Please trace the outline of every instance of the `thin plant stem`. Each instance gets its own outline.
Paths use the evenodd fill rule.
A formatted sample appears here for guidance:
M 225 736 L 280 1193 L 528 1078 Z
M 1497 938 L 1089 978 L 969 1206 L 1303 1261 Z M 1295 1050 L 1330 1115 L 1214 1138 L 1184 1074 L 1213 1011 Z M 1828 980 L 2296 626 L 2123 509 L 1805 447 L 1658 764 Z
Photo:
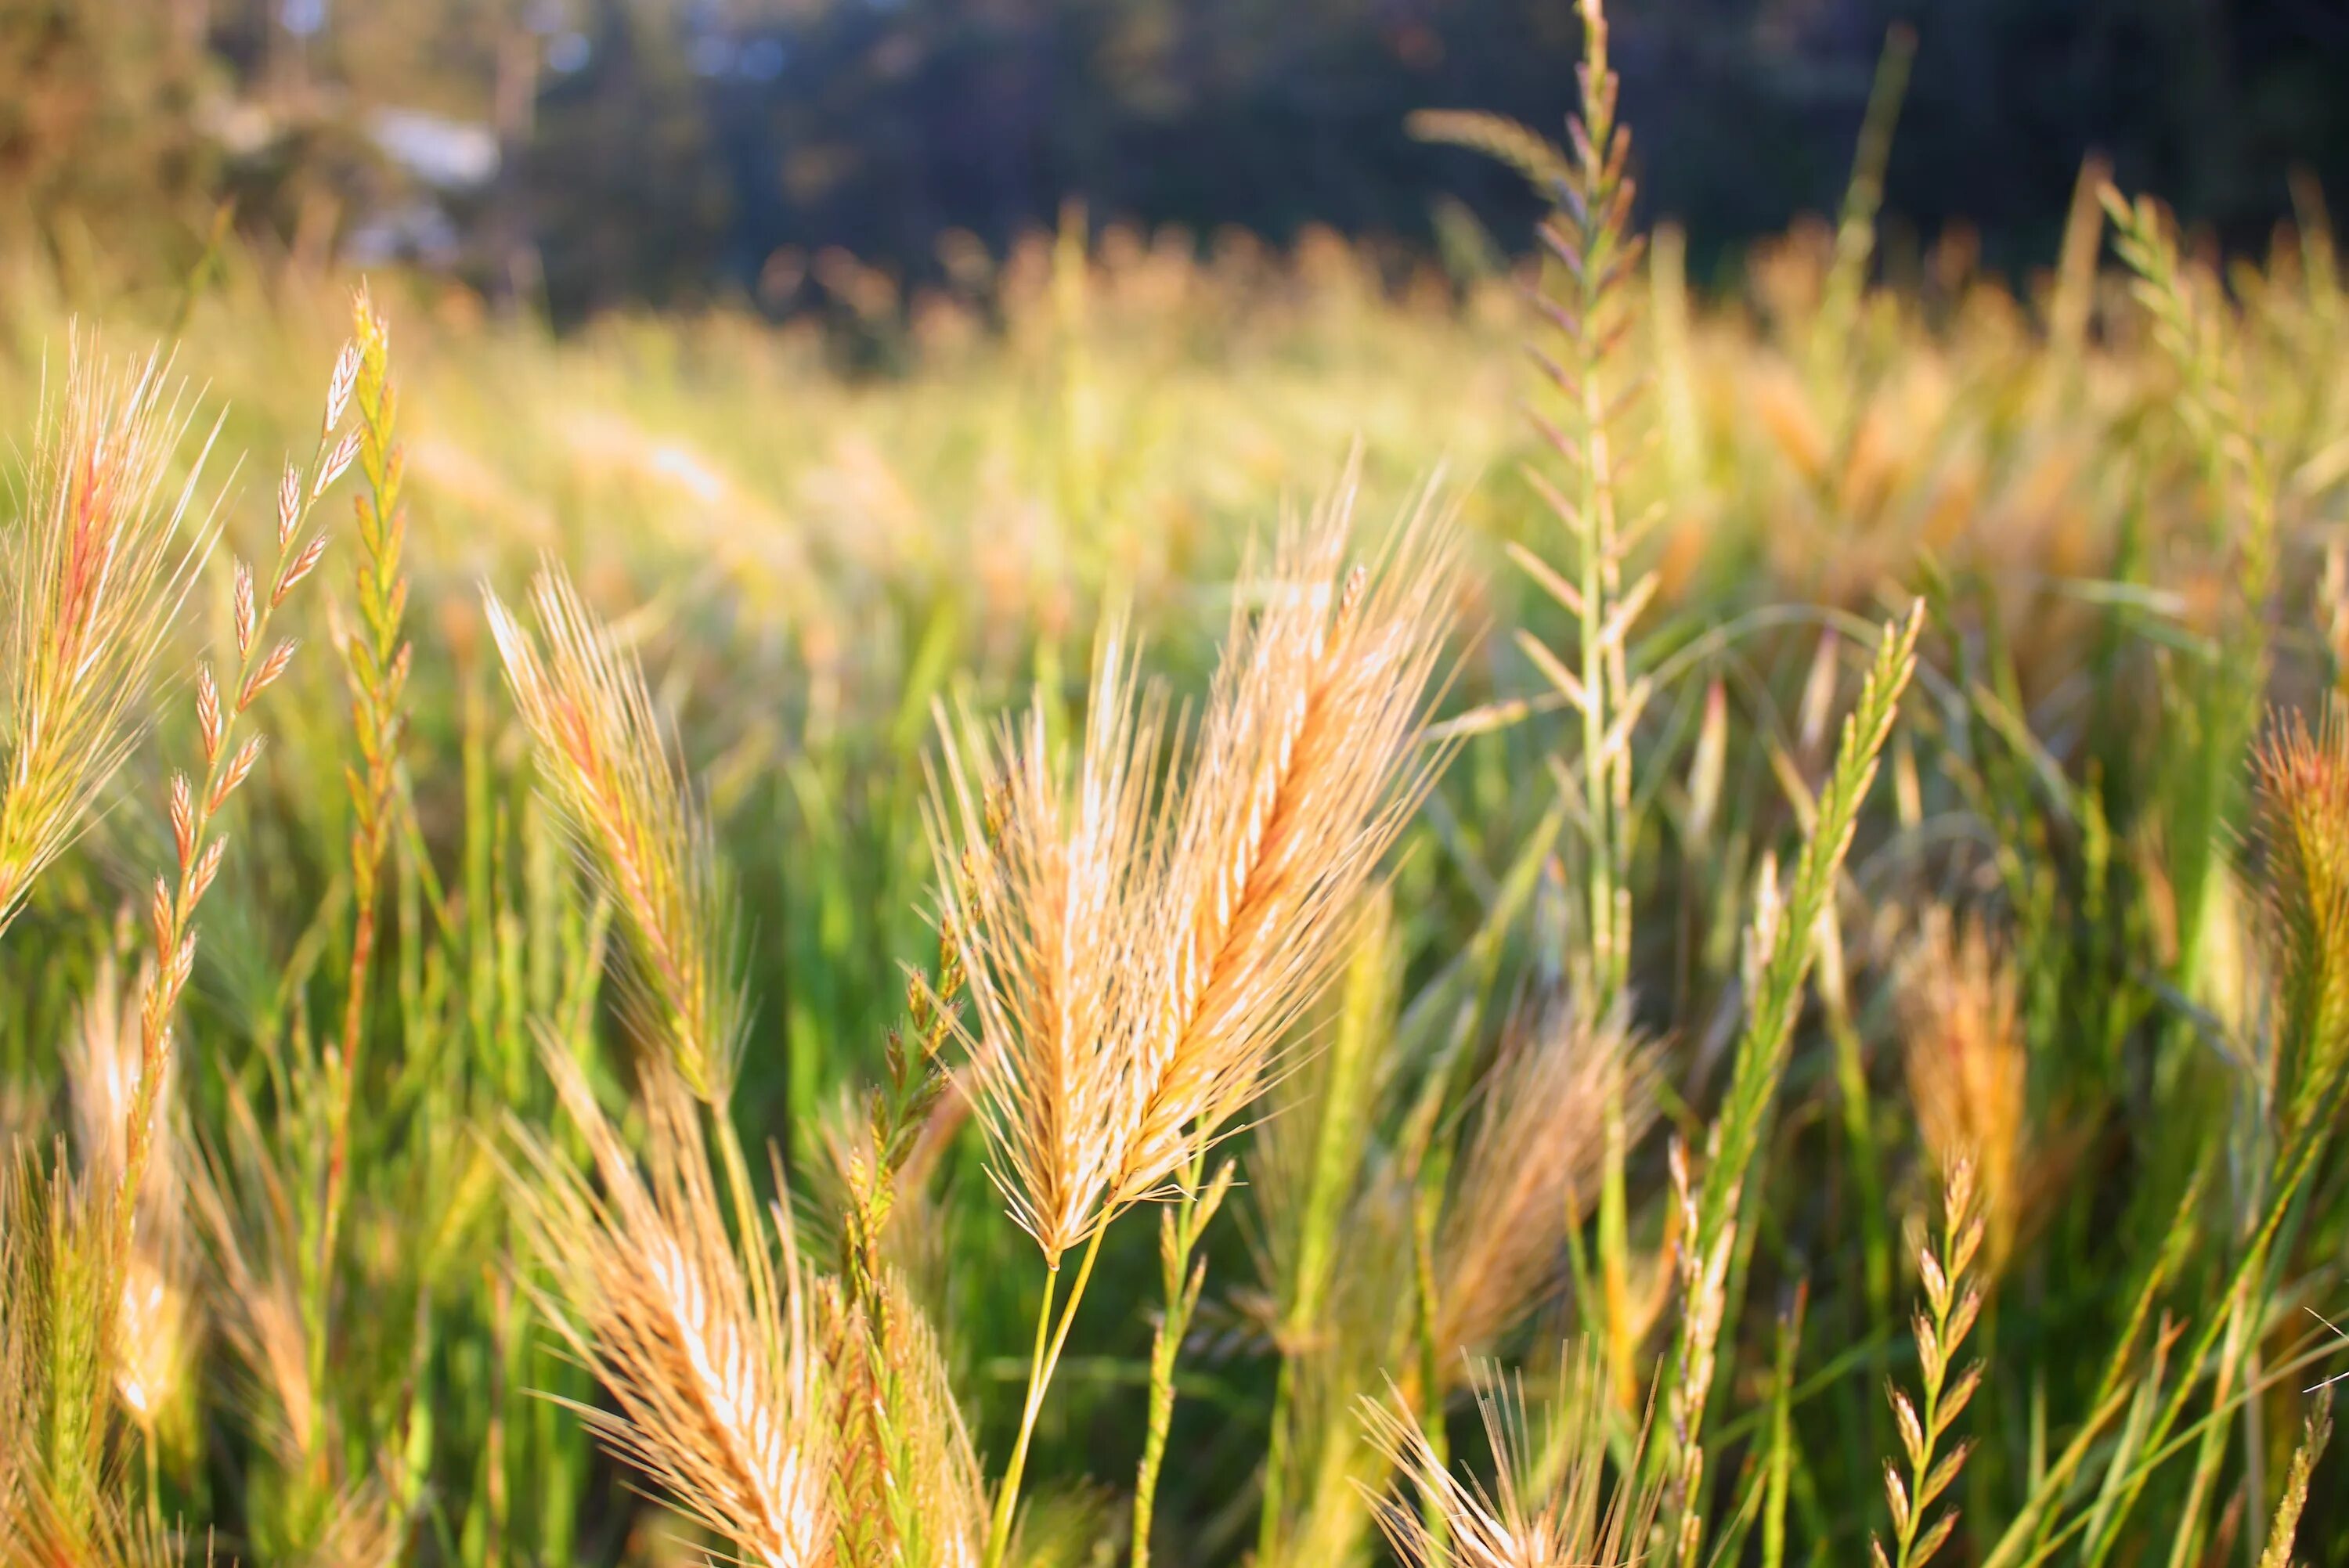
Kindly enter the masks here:
M 999 1491 L 991 1520 L 984 1568 L 999 1568 L 1005 1558 L 1030 1446 L 1041 1405 L 1099 1253 L 1105 1227 L 1096 1227 L 1088 1242 L 1057 1322 L 1052 1311 L 1059 1274 L 1057 1265 L 1048 1268 L 1046 1290 L 1039 1309 L 1038 1330 L 1019 1429 Z

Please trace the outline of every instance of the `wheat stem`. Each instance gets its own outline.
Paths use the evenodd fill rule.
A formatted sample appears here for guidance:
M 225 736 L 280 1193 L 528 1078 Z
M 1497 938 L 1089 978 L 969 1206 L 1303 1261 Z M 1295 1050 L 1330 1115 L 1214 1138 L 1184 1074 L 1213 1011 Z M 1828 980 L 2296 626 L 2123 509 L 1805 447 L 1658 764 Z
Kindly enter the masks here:
M 1035 1423 L 1076 1313 L 1096 1262 L 1106 1226 L 1096 1226 L 1089 1238 L 1065 1302 L 1056 1321 L 1053 1307 L 1059 1268 L 1048 1267 L 1045 1292 L 1039 1307 L 1037 1338 L 1031 1361 L 1019 1429 L 999 1488 L 991 1521 L 984 1568 L 999 1568 L 1005 1559 Z

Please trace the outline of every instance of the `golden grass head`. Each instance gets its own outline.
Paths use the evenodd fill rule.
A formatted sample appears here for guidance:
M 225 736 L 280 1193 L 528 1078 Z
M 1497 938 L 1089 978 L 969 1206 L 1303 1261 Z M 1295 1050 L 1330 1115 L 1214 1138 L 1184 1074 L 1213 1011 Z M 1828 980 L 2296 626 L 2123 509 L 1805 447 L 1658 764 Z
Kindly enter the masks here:
M 1436 1343 L 1446 1358 L 1485 1350 L 1531 1307 L 1556 1277 L 1562 1238 L 1596 1204 L 1604 1175 L 1610 1115 L 1619 1117 L 1621 1146 L 1634 1144 L 1654 1120 L 1658 1068 L 1653 1047 L 1630 1033 L 1619 1015 L 1593 1022 L 1554 1002 L 1518 1020 L 1482 1092 L 1483 1114 L 1463 1162 L 1438 1243 L 1439 1302 Z
M 1461 583 L 1456 535 L 1449 517 L 1424 504 L 1350 568 L 1354 497 L 1352 474 L 1309 522 L 1283 533 L 1266 569 L 1247 575 L 1167 845 L 1161 890 L 1146 906 L 1154 917 L 1135 944 L 1148 983 L 1124 1085 L 1123 1150 L 1112 1191 L 1120 1204 L 1147 1197 L 1252 1099 L 1277 1065 L 1283 1040 L 1340 958 L 1361 896 L 1448 754 L 1420 740 Z
M 5 930 L 39 872 L 70 842 L 130 744 L 140 703 L 164 637 L 209 542 L 210 527 L 184 528 L 196 476 L 175 490 L 169 480 L 189 425 L 183 393 L 160 354 L 123 365 L 110 362 L 78 337 L 70 346 L 64 386 L 47 404 L 36 439 L 26 511 L 0 567 L 6 624 L 0 632 L 0 679 L 5 686 L 5 771 L 0 776 L 0 930 Z
M 972 861 L 969 904 L 948 912 L 963 939 L 978 1019 L 971 1085 L 1014 1215 L 1054 1260 L 1125 1207 L 1155 1195 L 1252 1099 L 1278 1065 L 1284 1038 L 1338 960 L 1358 901 L 1443 758 L 1418 738 L 1460 577 L 1450 521 L 1424 507 L 1350 569 L 1351 480 L 1307 523 L 1285 531 L 1266 566 L 1245 573 L 1224 655 L 1193 756 L 1162 789 L 1153 779 L 1167 729 L 1161 700 L 1137 695 L 1133 661 L 1117 627 L 1104 638 L 1073 783 L 1051 761 L 1040 716 L 986 744 L 948 746 L 941 850 Z M 986 851 L 985 782 L 1006 802 L 999 842 Z
M 140 1425 L 155 1423 L 186 1383 L 195 1347 L 197 1312 L 186 1231 L 182 1174 L 171 1119 L 160 1117 L 142 1173 L 130 1252 L 120 1260 L 115 1373 L 117 1389 Z M 133 989 L 126 998 L 111 954 L 102 960 L 67 1051 L 67 1080 L 84 1171 L 105 1191 L 118 1188 L 125 1170 L 142 1057 Z M 173 1058 L 166 1057 L 159 1099 L 169 1106 Z
M 2027 1099 L 2029 1062 L 2019 1014 L 2019 981 L 2010 956 L 1978 918 L 1959 923 L 1943 908 L 1927 910 L 1918 940 L 1897 972 L 1896 996 L 1904 1041 L 1908 1081 L 1927 1151 L 1937 1170 L 1948 1174 L 1967 1167 L 1980 1197 L 1992 1273 L 2002 1265 L 2013 1244 L 2027 1205 L 2033 1161 Z
M 1537 1434 L 1528 1419 L 1522 1385 L 1482 1367 L 1472 1379 L 1496 1473 L 1492 1486 L 1459 1477 L 1443 1460 L 1418 1418 L 1390 1402 L 1364 1401 L 1363 1422 L 1417 1501 L 1392 1492 L 1372 1501 L 1379 1522 L 1399 1558 L 1412 1568 L 1630 1568 L 1650 1560 L 1650 1540 L 1663 1497 L 1661 1483 L 1641 1480 L 1642 1465 L 1636 1449 L 1623 1474 L 1610 1477 L 1607 1427 L 1609 1405 L 1603 1369 L 1596 1354 L 1569 1352 Z M 1430 1518 L 1441 1518 L 1446 1539 L 1436 1537 Z
M 624 972 L 630 1021 L 641 1037 L 665 1054 L 687 1086 L 706 1102 L 723 1103 L 730 1090 L 744 1023 L 744 997 L 737 964 L 732 894 L 710 837 L 710 826 L 659 720 L 640 664 L 612 631 L 595 617 L 566 577 L 550 566 L 536 575 L 530 596 L 538 634 L 525 628 L 493 593 L 487 596 L 487 614 L 514 697 L 533 740 L 543 786 L 564 817 L 583 858 L 620 913 L 632 961 Z
M 2295 714 L 2275 722 L 2254 757 L 2254 778 L 2259 834 L 2264 845 L 2269 947 L 2279 996 L 2273 1092 L 2290 1121 L 2296 1125 L 2338 1091 L 2349 1058 L 2341 1043 L 2349 1022 L 2349 724 L 2336 702 L 2313 728 Z
M 1082 748 L 1072 781 L 1052 762 L 1040 710 L 988 741 L 965 740 L 946 749 L 938 839 L 958 843 L 964 866 L 941 876 L 976 1014 L 968 1087 L 995 1154 L 994 1174 L 1018 1221 L 1053 1259 L 1084 1241 L 1100 1222 L 1123 1150 L 1115 1136 L 1129 1069 L 1123 1052 L 1143 1000 L 1133 942 L 1146 921 L 1164 833 L 1152 775 L 1164 729 L 1164 703 L 1135 698 L 1133 662 L 1121 626 L 1113 623 L 1102 639 Z
M 829 1563 L 834 1533 L 833 1456 L 806 1294 L 787 1243 L 779 1321 L 761 1321 L 726 1226 L 691 1091 L 664 1057 L 647 1060 L 643 1098 L 649 1136 L 642 1168 L 603 1113 L 576 1063 L 552 1046 L 543 1053 L 568 1114 L 588 1143 L 600 1191 L 535 1137 L 517 1129 L 523 1225 L 552 1277 L 541 1303 L 561 1336 L 610 1391 L 618 1409 L 582 1413 L 607 1447 L 650 1475 L 675 1507 L 725 1539 L 746 1562 L 779 1568 Z

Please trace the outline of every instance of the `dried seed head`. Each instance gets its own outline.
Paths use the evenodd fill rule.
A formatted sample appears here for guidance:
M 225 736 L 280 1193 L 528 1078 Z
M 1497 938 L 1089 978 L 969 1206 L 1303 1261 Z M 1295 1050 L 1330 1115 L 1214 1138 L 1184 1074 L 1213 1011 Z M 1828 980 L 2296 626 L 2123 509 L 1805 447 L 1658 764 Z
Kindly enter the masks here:
M 7 715 L 5 752 L 0 755 L 0 929 L 5 928 L 36 878 L 77 835 L 98 793 L 126 752 L 158 650 L 211 538 L 208 523 L 189 542 L 181 531 L 195 480 L 175 489 L 166 483 L 186 428 L 183 407 L 158 356 L 119 370 L 98 360 L 78 338 L 71 347 L 63 394 L 44 406 L 21 520 L 0 550 L 0 712 Z
M 202 754 L 207 768 L 216 760 L 223 737 L 223 717 L 217 686 L 211 665 L 206 663 L 199 666 L 197 687 L 197 707 Z
M 567 1110 L 587 1141 L 600 1190 L 591 1188 L 574 1164 L 521 1133 L 523 1224 L 554 1283 L 542 1303 L 558 1331 L 609 1389 L 616 1408 L 586 1417 L 608 1448 L 645 1470 L 677 1507 L 724 1538 L 749 1562 L 794 1568 L 831 1562 L 834 1429 L 827 1416 L 804 1295 L 786 1234 L 781 1322 L 760 1321 L 727 1230 L 692 1100 L 664 1058 L 648 1057 L 647 1169 L 641 1171 L 566 1054 L 552 1047 L 543 1053 Z
M 1947 1184 L 1944 1206 L 1953 1212 L 1972 1210 L 1977 1188 L 1989 1230 L 1992 1270 L 2002 1269 L 2022 1226 L 2036 1168 L 2027 1109 L 2028 1057 L 2021 1025 L 2018 980 L 2008 954 L 1978 920 L 1959 926 L 1946 911 L 1933 907 L 1924 916 L 1920 936 L 1896 973 L 1895 994 L 1904 1040 L 1908 1080 L 1926 1149 Z
M 337 357 L 330 381 L 322 426 L 322 435 L 330 434 L 340 426 L 358 375 L 361 364 L 361 354 L 358 343 L 347 342 Z
M 276 542 L 281 552 L 289 544 L 299 523 L 302 512 L 303 489 L 300 475 L 290 459 L 283 469 L 277 499 L 277 518 Z
M 249 564 L 241 559 L 234 564 L 233 595 L 233 616 L 235 642 L 240 661 L 250 655 L 254 629 L 255 616 L 253 580 Z
M 1363 1401 L 1360 1414 L 1369 1436 L 1416 1497 L 1390 1492 L 1370 1496 L 1379 1524 L 1406 1568 L 1630 1568 L 1652 1561 L 1650 1545 L 1665 1495 L 1659 1468 L 1640 1464 L 1638 1446 L 1620 1471 L 1611 1464 L 1608 1443 L 1609 1402 L 1597 1354 L 1568 1350 L 1555 1395 L 1545 1404 L 1541 1431 L 1531 1430 L 1522 1388 L 1484 1366 L 1473 1375 L 1477 1404 L 1497 1472 L 1491 1490 L 1454 1475 L 1415 1417 L 1399 1408 L 1399 1400 Z
M 943 876 L 978 1016 L 973 1088 L 1015 1216 L 1054 1260 L 1127 1205 L 1151 1197 L 1233 1119 L 1278 1068 L 1285 1036 L 1326 978 L 1360 895 L 1443 758 L 1417 744 L 1458 576 L 1452 534 L 1443 519 L 1423 512 L 1398 531 L 1365 566 L 1348 569 L 1350 489 L 1278 543 L 1268 569 L 1247 573 L 1194 760 L 1164 789 L 1153 784 L 1166 720 L 1163 700 L 1136 697 L 1133 657 L 1114 626 L 1104 636 L 1082 748 L 1070 781 L 1049 758 L 1041 717 L 988 745 L 950 742 L 937 820 Z
M 281 604 L 293 589 L 315 569 L 321 558 L 326 544 L 326 536 L 323 531 L 311 538 L 299 552 L 285 564 L 272 595 L 271 603 L 273 609 Z
M 1446 1361 L 1481 1351 L 1531 1308 L 1557 1277 L 1563 1227 L 1578 1225 L 1599 1193 L 1610 1138 L 1609 1118 L 1618 1119 L 1613 1137 L 1626 1149 L 1644 1134 L 1654 1119 L 1657 1074 L 1652 1048 L 1630 1035 L 1619 1016 L 1593 1025 L 1561 1002 L 1519 1021 L 1482 1094 L 1482 1116 L 1464 1155 L 1437 1247 L 1439 1290 L 1436 1344 Z
M 640 1035 L 667 1053 L 693 1092 L 716 1103 L 728 1094 L 741 1037 L 743 1006 L 731 889 L 711 843 L 709 826 L 654 711 L 649 689 L 636 660 L 595 619 L 566 578 L 549 569 L 533 583 L 533 605 L 545 647 L 491 594 L 487 612 L 515 700 L 533 740 L 541 781 L 620 913 L 630 961 L 623 975 L 632 1022 Z
M 356 429 L 346 434 L 327 456 L 320 469 L 311 492 L 312 500 L 322 497 L 326 491 L 342 474 L 357 456 L 360 447 L 361 432 Z

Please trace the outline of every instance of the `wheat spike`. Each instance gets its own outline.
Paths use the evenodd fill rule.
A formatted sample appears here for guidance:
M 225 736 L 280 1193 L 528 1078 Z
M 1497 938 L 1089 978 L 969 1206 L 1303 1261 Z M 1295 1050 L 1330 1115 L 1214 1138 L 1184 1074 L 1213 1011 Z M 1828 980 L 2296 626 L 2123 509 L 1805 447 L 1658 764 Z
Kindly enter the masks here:
M 1121 1055 L 1139 995 L 1132 934 L 1148 917 L 1152 872 L 1163 836 L 1150 778 L 1163 733 L 1164 703 L 1136 697 L 1133 661 L 1122 628 L 1113 623 L 1103 637 L 1073 790 L 1068 790 L 1050 761 L 1040 711 L 1021 729 L 1002 731 L 991 754 L 969 743 L 946 748 L 947 790 L 936 813 L 959 838 L 975 875 L 945 877 L 978 1024 L 972 1044 L 970 1092 L 996 1154 L 996 1176 L 1015 1217 L 1054 1261 L 1096 1227 L 1123 1150 L 1112 1136 L 1127 1068 Z M 983 770 L 997 780 L 998 830 L 988 833 L 987 805 L 974 780 Z
M 947 748 L 939 842 L 975 862 L 969 907 L 949 911 L 964 941 L 977 1016 L 972 1088 L 1012 1212 L 1054 1262 L 1127 1206 L 1154 1196 L 1261 1088 L 1288 1029 L 1325 980 L 1357 901 L 1443 758 L 1417 740 L 1458 577 L 1449 522 L 1423 508 L 1365 563 L 1343 571 L 1353 503 L 1351 479 L 1309 524 L 1285 531 L 1266 571 L 1248 573 L 1191 767 L 1162 793 L 1150 780 L 1166 730 L 1163 703 L 1136 696 L 1132 657 L 1115 628 L 1104 640 L 1073 790 L 1052 769 L 1040 717 L 989 750 L 967 742 Z M 1004 819 L 996 851 L 985 852 L 982 778 L 999 782 Z
M 611 1392 L 618 1409 L 580 1412 L 609 1449 L 646 1470 L 678 1509 L 728 1540 L 748 1562 L 782 1568 L 833 1563 L 832 1447 L 798 1268 L 786 1245 L 779 1323 L 761 1323 L 725 1223 L 689 1088 L 665 1057 L 647 1058 L 643 1095 L 649 1144 L 640 1171 L 570 1057 L 550 1046 L 543 1053 L 567 1113 L 592 1151 L 601 1192 L 533 1135 L 516 1128 L 524 1229 L 554 1278 L 541 1300 L 559 1333 Z
M 1423 505 L 1365 562 L 1344 569 L 1355 492 L 1352 474 L 1309 525 L 1285 535 L 1250 596 L 1262 607 L 1237 613 L 1178 814 L 1150 925 L 1134 944 L 1151 985 L 1125 1059 L 1113 1206 L 1149 1197 L 1254 1096 L 1276 1064 L 1284 1036 L 1326 980 L 1360 897 L 1447 754 L 1418 744 L 1459 581 L 1455 536 L 1447 518 Z
M 1652 1048 L 1628 1032 L 1619 1016 L 1595 1024 L 1580 1019 L 1560 1003 L 1519 1026 L 1484 1089 L 1485 1114 L 1465 1156 L 1437 1246 L 1442 1284 L 1434 1342 L 1443 1356 L 1482 1351 L 1521 1315 L 1554 1275 L 1563 1227 L 1578 1223 L 1599 1194 L 1606 1155 L 1606 1119 L 1610 1099 L 1620 1103 L 1626 1145 L 1636 1142 L 1653 1120 L 1658 1077 Z
M 1629 1568 L 1646 1562 L 1661 1501 L 1660 1489 L 1634 1479 L 1609 1482 L 1605 1378 L 1594 1350 L 1568 1357 L 1539 1442 L 1533 1439 L 1521 1386 L 1481 1366 L 1472 1379 L 1496 1473 L 1491 1487 L 1455 1476 L 1417 1418 L 1398 1409 L 1398 1401 L 1363 1402 L 1362 1418 L 1373 1439 L 1419 1499 L 1417 1505 L 1392 1493 L 1372 1499 L 1378 1521 L 1399 1557 L 1411 1568 Z M 1643 1468 L 1636 1449 L 1623 1473 L 1638 1479 Z M 1547 1480 L 1536 1472 L 1546 1455 L 1556 1465 Z M 1440 1519 L 1445 1534 L 1438 1538 L 1430 1519 Z
M 0 772 L 0 932 L 5 932 L 38 874 L 70 843 L 130 744 L 140 706 L 162 640 L 212 536 L 209 521 L 191 531 L 184 525 L 208 439 L 176 492 L 169 485 L 171 469 L 189 426 L 182 395 L 161 356 L 117 366 L 78 337 L 71 344 L 62 394 L 47 403 L 36 444 L 26 513 L 0 562 L 6 625 L 0 633 L 0 678 L 5 685 L 5 772 Z
M 712 845 L 709 822 L 658 721 L 640 664 L 593 616 L 565 576 L 550 566 L 534 578 L 530 598 L 544 646 L 492 594 L 487 595 L 488 616 L 514 697 L 533 738 L 544 787 L 564 816 L 582 856 L 622 913 L 633 962 L 625 972 L 630 1019 L 641 1036 L 663 1048 L 695 1095 L 714 1105 L 727 1099 L 741 1038 L 744 1006 L 736 964 L 731 893 Z

